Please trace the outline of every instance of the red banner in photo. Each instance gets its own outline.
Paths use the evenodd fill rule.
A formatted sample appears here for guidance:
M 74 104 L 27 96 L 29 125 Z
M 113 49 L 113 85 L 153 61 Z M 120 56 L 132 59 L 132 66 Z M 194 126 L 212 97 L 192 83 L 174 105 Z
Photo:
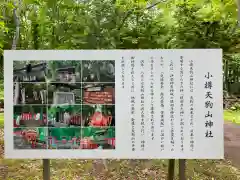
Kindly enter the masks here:
M 114 103 L 115 89 L 113 88 L 104 88 L 103 91 L 89 91 L 85 90 L 83 96 L 84 103 L 89 104 L 114 104 L 115 102 Z

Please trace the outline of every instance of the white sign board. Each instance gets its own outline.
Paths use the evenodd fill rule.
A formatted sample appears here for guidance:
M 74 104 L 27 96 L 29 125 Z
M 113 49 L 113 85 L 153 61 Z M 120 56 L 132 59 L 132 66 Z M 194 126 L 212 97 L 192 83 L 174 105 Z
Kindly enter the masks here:
M 153 159 L 222 159 L 224 155 L 223 122 L 222 49 L 180 49 L 178 50 L 92 50 L 36 51 L 32 50 L 10 51 L 4 51 L 4 66 L 5 106 L 5 158 L 94 158 Z M 67 122 L 72 122 L 69 126 L 59 128 L 52 123 L 41 127 L 35 127 L 35 135 L 30 127 L 19 127 L 15 122 L 16 115 L 27 112 L 13 106 L 13 63 L 23 63 L 33 59 L 37 64 L 39 60 L 46 60 L 47 64 L 57 60 L 57 64 L 62 64 L 67 66 L 79 64 L 81 79 L 74 84 L 82 89 L 82 94 L 87 93 L 83 87 L 91 84 L 95 86 L 99 83 L 103 92 L 110 92 L 114 94 L 115 104 L 107 104 L 102 93 L 93 97 L 90 105 L 84 101 L 78 101 L 83 103 L 55 110 L 51 104 L 40 105 L 47 109 L 48 117 L 57 118 L 63 115 Z M 105 74 L 107 65 L 115 67 L 115 72 L 110 77 Z M 46 83 L 47 91 L 49 81 L 57 81 L 51 73 L 46 76 L 47 81 L 42 83 Z M 46 72 L 55 72 L 55 69 L 51 69 Z M 40 111 L 38 106 L 34 112 Z M 34 108 L 39 105 L 30 105 Z

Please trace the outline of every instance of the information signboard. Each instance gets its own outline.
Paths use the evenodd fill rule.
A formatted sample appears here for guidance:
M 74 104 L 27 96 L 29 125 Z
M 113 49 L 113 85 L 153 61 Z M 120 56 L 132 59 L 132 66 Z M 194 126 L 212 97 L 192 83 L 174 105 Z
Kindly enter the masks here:
M 222 159 L 224 155 L 223 122 L 222 49 L 183 49 L 171 50 L 60 50 L 36 51 L 32 50 L 4 51 L 4 67 L 5 105 L 5 158 L 42 158 L 46 159 L 65 158 L 107 158 L 140 159 Z M 16 78 L 15 72 L 24 71 L 27 77 L 31 70 L 23 70 L 22 67 L 37 66 L 43 62 L 47 64 L 44 69 L 38 70 L 46 72 L 39 83 L 36 78 L 33 82 L 26 81 L 22 78 Z M 68 74 L 75 77 L 74 81 L 62 81 L 55 77 L 61 67 L 67 72 L 68 67 L 77 67 Z M 24 123 L 24 121 L 40 121 L 43 123 Z M 111 67 L 111 72 L 109 76 L 107 67 Z M 75 90 L 78 89 L 77 98 Z M 29 114 L 29 118 L 24 118 Z M 54 86 L 50 83 L 54 82 Z

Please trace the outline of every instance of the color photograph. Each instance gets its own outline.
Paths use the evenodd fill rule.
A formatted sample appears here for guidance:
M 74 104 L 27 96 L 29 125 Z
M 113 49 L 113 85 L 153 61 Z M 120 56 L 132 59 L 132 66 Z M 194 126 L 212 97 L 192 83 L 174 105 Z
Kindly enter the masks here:
M 46 83 L 41 83 L 35 82 L 37 83 L 14 83 L 13 97 L 14 105 L 17 105 L 22 104 L 20 105 L 35 104 L 42 105 L 47 104 L 47 87 Z
M 83 61 L 82 62 L 82 82 L 115 82 L 115 61 L 113 60 L 100 60 L 96 61 L 92 60 L 85 60 Z
M 13 64 L 13 81 L 16 82 L 44 82 L 46 81 L 47 65 L 46 61 L 35 61 L 31 60 L 33 61 L 14 61 Z
M 72 83 L 81 82 L 81 69 L 82 61 L 76 60 L 57 60 L 55 61 L 48 61 L 48 65 L 47 74 L 48 81 L 53 82 Z
M 115 126 L 115 105 L 105 105 L 98 104 L 94 105 L 82 105 L 82 110 L 83 122 L 82 126 L 102 127 Z
M 83 104 L 115 104 L 115 83 L 85 83 L 82 85 L 82 89 L 83 96 L 82 94 Z
M 115 128 L 111 127 L 103 128 L 88 127 L 84 128 L 75 128 L 71 127 L 73 128 L 50 128 L 48 129 L 49 139 L 48 143 L 49 145 L 49 149 L 115 149 Z
M 47 106 L 30 105 L 26 105 L 22 106 L 22 105 L 17 106 L 18 105 L 14 106 L 14 113 L 13 115 L 14 127 L 40 127 L 47 126 Z
M 83 126 L 102 127 L 115 126 L 115 105 L 103 105 L 99 104 L 97 105 L 53 105 L 49 106 L 47 111 L 48 113 L 48 126 L 51 127 L 70 127 Z
M 81 138 L 82 128 L 80 127 L 66 127 L 68 128 L 61 127 L 63 128 L 56 127 L 58 128 L 53 127 L 49 127 L 48 130 L 48 135 L 49 135 L 48 139 L 49 149 L 80 149 L 79 146 L 79 142 Z
M 82 137 L 80 141 L 80 148 L 83 149 L 115 149 L 115 127 L 93 127 L 85 127 L 87 128 L 83 128 L 83 132 Z
M 81 88 L 82 84 L 80 83 L 49 83 L 48 86 L 48 104 L 54 104 L 58 105 L 63 104 L 82 104 L 82 90 Z
M 14 136 L 14 149 L 47 149 L 47 146 L 48 132 L 47 128 L 14 128 L 14 132 L 13 130 Z
M 49 105 L 48 110 L 48 126 L 51 127 L 76 127 L 81 126 L 82 122 L 82 114 L 81 105 Z

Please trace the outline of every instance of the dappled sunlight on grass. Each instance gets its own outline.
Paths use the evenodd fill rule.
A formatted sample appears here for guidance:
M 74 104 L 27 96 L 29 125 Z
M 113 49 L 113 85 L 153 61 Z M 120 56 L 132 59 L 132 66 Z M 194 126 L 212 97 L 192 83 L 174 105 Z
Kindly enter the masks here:
M 120 179 L 122 180 L 127 179 L 147 179 L 151 180 L 162 179 L 166 179 L 167 175 L 167 168 L 168 160 L 108 160 L 108 170 L 101 169 L 97 168 L 97 172 L 95 172 L 93 162 L 92 160 L 51 160 L 51 180 L 68 179 L 72 179 L 70 180 L 79 179 L 87 180 L 96 179 L 102 180 L 109 179 L 113 180 Z M 208 179 L 214 178 L 218 180 L 236 180 L 240 178 L 240 173 L 238 169 L 233 167 L 229 162 L 222 160 L 187 160 L 187 176 L 193 179 L 210 180 Z M 0 164 L 8 167 L 8 179 L 20 179 L 33 180 L 42 179 L 42 160 L 1 160 Z M 176 176 L 177 172 L 178 165 L 176 165 Z
M 240 111 L 236 111 L 226 110 L 224 112 L 224 119 L 225 121 L 229 121 L 235 123 L 236 124 L 240 124 Z

